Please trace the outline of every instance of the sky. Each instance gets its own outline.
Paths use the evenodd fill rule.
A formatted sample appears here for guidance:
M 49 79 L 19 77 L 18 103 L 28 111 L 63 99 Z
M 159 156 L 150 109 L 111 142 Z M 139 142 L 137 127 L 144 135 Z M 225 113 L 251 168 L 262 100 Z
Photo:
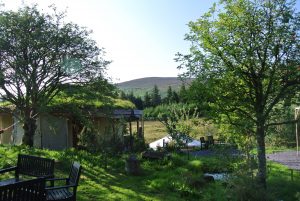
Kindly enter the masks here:
M 104 47 L 106 52 L 105 59 L 113 62 L 108 66 L 107 75 L 116 83 L 144 77 L 175 77 L 181 72 L 177 70 L 178 63 L 174 61 L 176 52 L 187 53 L 191 44 L 184 40 L 185 33 L 189 33 L 188 22 L 194 21 L 203 15 L 217 0 L 83 0 L 0 0 L 1 2 L 5 4 L 5 8 L 15 10 L 24 4 L 29 5 L 37 3 L 40 9 L 46 10 L 49 5 L 55 4 L 59 11 L 67 11 L 66 22 L 73 22 L 88 29 L 93 31 L 91 38 L 95 40 L 99 47 Z M 297 0 L 297 8 L 300 8 L 300 0 Z

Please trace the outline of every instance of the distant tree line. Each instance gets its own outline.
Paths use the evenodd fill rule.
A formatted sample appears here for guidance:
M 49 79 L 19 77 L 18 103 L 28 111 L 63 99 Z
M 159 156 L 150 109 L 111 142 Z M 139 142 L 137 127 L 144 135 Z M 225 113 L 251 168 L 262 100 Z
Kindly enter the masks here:
M 175 89 L 174 91 L 170 85 L 168 88 L 166 97 L 162 97 L 161 93 L 157 85 L 154 85 L 153 89 L 150 92 L 146 91 L 143 97 L 137 96 L 134 95 L 133 91 L 127 94 L 123 91 L 120 91 L 119 96 L 120 99 L 129 100 L 133 103 L 134 103 L 137 109 L 143 109 L 151 107 L 155 107 L 164 104 L 184 103 L 188 103 L 188 92 L 185 86 L 186 85 L 181 85 L 181 86 L 178 92 Z

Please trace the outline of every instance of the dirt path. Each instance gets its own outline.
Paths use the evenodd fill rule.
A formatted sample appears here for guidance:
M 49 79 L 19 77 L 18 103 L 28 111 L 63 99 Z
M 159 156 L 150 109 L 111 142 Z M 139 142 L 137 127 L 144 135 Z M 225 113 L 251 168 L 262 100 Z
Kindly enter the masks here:
M 268 161 L 269 160 L 272 161 L 277 162 L 286 166 L 291 169 L 300 170 L 300 151 L 298 157 L 296 151 L 287 151 L 285 152 L 279 152 L 271 154 L 267 154 L 266 156 Z

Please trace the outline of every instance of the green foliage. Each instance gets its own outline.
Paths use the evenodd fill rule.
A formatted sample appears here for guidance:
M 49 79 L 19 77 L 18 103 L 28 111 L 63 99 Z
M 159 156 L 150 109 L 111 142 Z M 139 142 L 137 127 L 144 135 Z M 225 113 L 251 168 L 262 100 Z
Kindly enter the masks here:
M 187 68 L 187 74 L 197 77 L 201 84 L 205 85 L 214 99 L 209 105 L 215 117 L 234 128 L 234 132 L 251 136 L 255 135 L 257 141 L 259 164 L 259 174 L 261 184 L 266 187 L 265 137 L 269 128 L 280 123 L 274 117 L 277 113 L 278 105 L 285 100 L 294 97 L 300 86 L 300 75 L 299 70 L 300 56 L 299 52 L 300 40 L 296 33 L 300 32 L 300 14 L 295 11 L 295 1 L 283 0 L 271 1 L 233 0 L 231 1 L 221 1 L 195 22 L 189 22 L 190 33 L 186 35 L 186 40 L 193 42 L 189 55 L 179 55 L 178 60 L 181 64 L 179 68 Z
M 171 106 L 170 109 L 167 114 L 165 113 L 160 113 L 158 116 L 159 121 L 166 126 L 167 132 L 176 143 L 176 145 L 180 147 L 186 143 L 187 142 L 191 140 L 190 134 L 192 129 L 192 124 L 196 122 L 191 120 L 196 119 L 198 119 L 198 116 L 197 109 L 191 110 L 186 106 L 184 105 L 180 108 Z
M 179 97 L 176 91 L 173 91 L 171 86 L 169 86 L 167 91 L 167 95 L 163 100 L 164 103 L 167 104 L 178 103 L 179 101 Z
M 160 93 L 158 88 L 157 85 L 154 85 L 153 90 L 152 88 L 151 99 L 151 106 L 155 107 L 156 106 L 160 105 L 162 100 L 161 99 Z
M 4 9 L 0 11 L 0 79 L 1 97 L 4 101 L 8 101 L 15 106 L 19 113 L 18 117 L 24 121 L 24 127 L 23 143 L 28 145 L 33 146 L 33 137 L 37 127 L 35 117 L 45 107 L 60 90 L 60 86 L 65 83 L 77 82 L 84 83 L 102 78 L 104 69 L 110 62 L 103 60 L 103 50 L 97 47 L 95 41 L 90 38 L 90 32 L 76 24 L 64 22 L 65 13 L 59 13 L 53 5 L 52 9 L 52 13 L 44 13 L 39 10 L 36 5 L 29 7 L 20 7 L 18 11 L 7 11 Z
M 55 111 L 58 108 L 63 111 L 66 109 L 65 112 L 73 112 L 65 107 L 68 105 L 76 107 L 79 109 L 89 109 L 93 110 L 98 109 L 106 110 L 117 109 L 131 109 L 135 106 L 130 102 L 125 100 L 117 99 L 116 96 L 116 89 L 110 84 L 106 81 L 101 80 L 101 81 L 94 82 L 84 85 L 73 85 L 67 84 L 63 86 L 61 90 L 51 101 L 47 107 Z
M 156 107 L 149 107 L 144 109 L 144 117 L 150 119 L 156 119 L 160 116 L 158 115 L 168 115 L 170 111 L 172 108 L 176 110 L 181 110 L 179 109 L 184 108 L 187 110 L 195 110 L 193 109 L 197 107 L 193 104 L 189 104 L 177 103 L 179 104 L 173 103 L 175 104 L 163 104 Z
M 254 180 L 254 179 L 249 176 L 245 172 L 242 174 L 237 174 L 234 179 L 230 181 L 229 186 L 230 184 L 231 191 L 229 192 L 229 196 L 230 200 L 241 200 L 258 201 L 262 201 L 273 200 L 275 199 L 271 199 L 269 195 L 267 196 L 265 189 L 260 187 Z
M 236 173 L 232 180 L 227 181 L 226 183 L 216 181 L 209 184 L 203 182 L 201 168 L 206 162 L 208 167 L 215 163 L 216 158 L 210 161 L 212 158 L 207 157 L 193 158 L 189 161 L 185 155 L 173 154 L 170 160 L 156 161 L 140 160 L 141 164 L 142 172 L 141 176 L 129 176 L 125 174 L 124 165 L 124 161 L 127 156 L 121 155 L 106 157 L 100 153 L 93 154 L 86 151 L 79 151 L 74 149 L 70 149 L 62 151 L 50 151 L 52 150 L 30 148 L 26 146 L 6 146 L 0 145 L 0 166 L 1 168 L 15 165 L 18 153 L 29 154 L 55 159 L 56 163 L 55 168 L 55 176 L 64 178 L 68 176 L 69 166 L 74 160 L 82 163 L 83 169 L 77 193 L 77 201 L 106 200 L 157 201 L 165 200 L 184 201 L 188 200 L 193 201 L 201 200 L 208 201 L 214 200 L 223 201 L 256 200 L 261 200 L 258 196 L 261 190 L 254 185 L 251 177 L 242 167 L 238 168 L 240 174 Z M 293 201 L 299 199 L 299 185 L 300 174 L 294 172 L 294 181 L 291 181 L 290 170 L 283 166 L 276 163 L 270 162 L 270 166 L 268 180 L 267 198 L 271 200 L 278 200 Z M 8 178 L 14 175 L 1 175 L 1 179 Z M 227 160 L 223 159 L 219 164 Z
M 144 96 L 144 105 L 145 107 L 149 107 L 151 104 L 151 98 L 148 92 L 146 92 Z
M 190 84 L 188 89 L 186 89 L 185 94 L 185 99 L 188 104 L 192 104 L 196 105 L 199 110 L 203 116 L 209 116 L 211 115 L 210 110 L 210 104 L 214 102 L 215 99 L 212 94 L 213 94 L 213 92 L 207 84 L 202 80 L 198 78 L 199 79 L 192 80 L 194 81 Z
M 271 146 L 277 146 L 294 147 L 296 146 L 295 135 L 295 122 L 290 122 L 290 123 L 272 126 L 268 131 L 268 135 L 266 139 L 266 143 Z M 277 106 L 278 108 L 278 114 L 272 116 L 274 117 L 271 117 L 277 121 L 281 121 L 283 122 L 289 119 L 294 119 L 295 117 L 295 107 L 299 105 L 289 105 L 281 104 Z

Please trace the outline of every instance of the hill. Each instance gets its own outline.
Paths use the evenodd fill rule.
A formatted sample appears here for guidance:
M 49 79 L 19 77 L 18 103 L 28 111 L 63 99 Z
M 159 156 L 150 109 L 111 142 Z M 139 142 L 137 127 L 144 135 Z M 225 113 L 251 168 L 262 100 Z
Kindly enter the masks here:
M 143 97 L 146 92 L 150 92 L 153 88 L 156 84 L 160 92 L 163 97 L 166 95 L 168 88 L 170 85 L 172 88 L 172 90 L 178 91 L 183 83 L 189 83 L 193 80 L 192 79 L 186 80 L 184 82 L 177 77 L 148 77 L 144 78 L 141 78 L 119 83 L 117 85 L 118 88 L 126 93 L 131 93 L 129 92 L 133 91 L 134 95 Z

